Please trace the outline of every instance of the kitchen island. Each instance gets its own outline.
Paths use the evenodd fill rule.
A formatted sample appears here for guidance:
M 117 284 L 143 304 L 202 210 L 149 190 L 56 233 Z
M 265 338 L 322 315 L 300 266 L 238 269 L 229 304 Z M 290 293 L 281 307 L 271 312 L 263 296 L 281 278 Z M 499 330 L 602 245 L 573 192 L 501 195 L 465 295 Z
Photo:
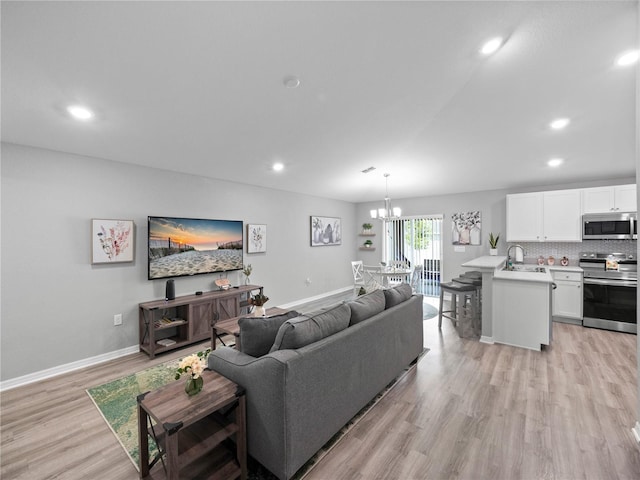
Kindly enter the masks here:
M 542 345 L 550 345 L 552 337 L 552 294 L 553 279 L 548 268 L 529 265 L 522 265 L 520 269 L 512 270 L 503 270 L 496 272 L 493 277 L 493 342 L 540 351 Z
M 483 256 L 462 264 L 462 267 L 482 272 L 482 333 L 480 341 L 484 343 L 501 343 L 540 351 L 542 345 L 549 345 L 551 340 L 552 317 L 551 313 L 552 305 L 551 292 L 553 281 L 549 268 L 545 266 L 538 271 L 538 265 L 517 265 L 515 270 L 505 270 L 506 256 Z

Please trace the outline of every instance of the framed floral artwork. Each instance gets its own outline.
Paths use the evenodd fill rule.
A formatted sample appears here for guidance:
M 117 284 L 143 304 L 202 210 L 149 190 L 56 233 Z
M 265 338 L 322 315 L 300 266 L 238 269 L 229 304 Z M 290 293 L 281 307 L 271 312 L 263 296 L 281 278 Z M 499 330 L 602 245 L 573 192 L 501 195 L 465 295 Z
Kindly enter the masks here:
M 92 264 L 103 264 L 114 263 L 133 262 L 134 258 L 134 224 L 133 220 L 92 219 L 91 238 L 92 236 Z
M 267 246 L 267 225 L 261 224 L 247 224 L 247 253 L 262 253 L 266 252 Z
M 470 211 L 468 212 L 463 212 L 452 214 L 452 245 L 481 245 L 481 211 Z
M 320 246 L 341 245 L 341 219 L 336 217 L 331 217 L 311 216 L 311 247 Z

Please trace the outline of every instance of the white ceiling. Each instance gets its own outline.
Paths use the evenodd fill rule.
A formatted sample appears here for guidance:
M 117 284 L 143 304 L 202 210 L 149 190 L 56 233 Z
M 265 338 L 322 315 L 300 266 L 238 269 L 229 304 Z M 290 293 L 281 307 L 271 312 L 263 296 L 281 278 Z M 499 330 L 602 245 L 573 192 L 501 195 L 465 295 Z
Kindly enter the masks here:
M 384 172 L 390 173 L 389 190 L 393 198 L 555 184 L 635 175 L 635 77 L 638 66 L 624 69 L 613 65 L 618 54 L 637 47 L 637 1 L 403 2 L 2 2 L 2 141 L 27 145 L 356 202 L 378 200 L 384 195 Z M 64 108 L 73 103 L 83 103 L 96 111 L 96 118 L 83 124 L 69 118 Z M 509 37 L 504 47 L 489 58 L 477 53 L 483 42 L 496 35 Z M 548 123 L 557 116 L 569 116 L 573 123 L 562 133 L 549 131 Z M 293 73 L 301 79 L 299 89 L 285 89 L 282 78 Z M 567 159 L 563 167 L 550 170 L 545 161 L 556 155 Z M 285 171 L 275 174 L 270 168 L 276 159 L 285 163 Z M 372 165 L 377 169 L 365 175 L 360 171 Z

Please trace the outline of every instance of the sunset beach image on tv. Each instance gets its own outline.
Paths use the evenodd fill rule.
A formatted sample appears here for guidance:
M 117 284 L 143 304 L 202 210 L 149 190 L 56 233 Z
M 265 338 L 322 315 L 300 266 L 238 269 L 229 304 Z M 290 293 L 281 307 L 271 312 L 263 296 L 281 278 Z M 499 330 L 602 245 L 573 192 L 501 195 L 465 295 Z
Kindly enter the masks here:
M 243 268 L 243 221 L 181 218 L 173 217 L 150 217 L 148 219 L 148 279 L 157 279 L 238 270 Z

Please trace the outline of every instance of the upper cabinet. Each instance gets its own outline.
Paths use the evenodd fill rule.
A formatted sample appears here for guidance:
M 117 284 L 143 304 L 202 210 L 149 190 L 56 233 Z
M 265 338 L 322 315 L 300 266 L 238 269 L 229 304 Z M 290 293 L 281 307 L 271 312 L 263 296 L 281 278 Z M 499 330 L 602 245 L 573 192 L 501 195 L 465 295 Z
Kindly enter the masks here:
M 636 184 L 624 185 L 605 187 L 599 187 L 582 189 L 582 203 L 583 207 L 582 212 L 586 214 L 591 213 L 622 212 L 635 212 L 637 209 L 637 203 Z
M 566 242 L 581 241 L 581 190 L 561 190 L 557 191 L 540 192 L 506 195 L 507 229 L 507 242 L 526 241 L 562 241 Z

